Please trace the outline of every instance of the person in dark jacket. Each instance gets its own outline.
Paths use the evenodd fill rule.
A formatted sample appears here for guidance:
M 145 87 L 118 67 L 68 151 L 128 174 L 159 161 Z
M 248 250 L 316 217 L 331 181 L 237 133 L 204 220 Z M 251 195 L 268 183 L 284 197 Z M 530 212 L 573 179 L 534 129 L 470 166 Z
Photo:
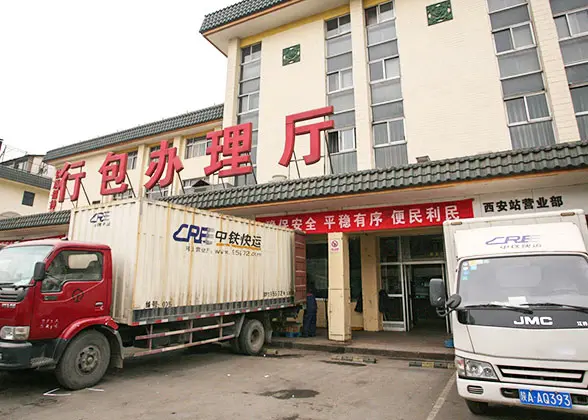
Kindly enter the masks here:
M 308 285 L 307 291 L 306 304 L 306 308 L 304 312 L 303 321 L 303 330 L 302 337 L 315 337 L 316 335 L 317 304 L 315 294 L 316 294 L 313 283 Z

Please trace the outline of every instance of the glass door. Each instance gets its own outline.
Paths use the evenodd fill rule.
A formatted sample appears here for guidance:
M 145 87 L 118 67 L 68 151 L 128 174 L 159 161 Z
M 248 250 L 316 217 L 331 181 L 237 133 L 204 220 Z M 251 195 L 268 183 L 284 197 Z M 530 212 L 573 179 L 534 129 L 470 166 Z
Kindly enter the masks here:
M 438 316 L 435 309 L 430 305 L 429 296 L 429 284 L 431 279 L 436 278 L 444 279 L 445 275 L 445 265 L 438 263 L 411 263 L 404 265 L 405 277 L 405 287 L 407 291 L 405 308 L 409 321 L 407 325 L 409 329 L 442 330 L 447 330 L 447 326 L 446 319 Z
M 405 285 L 402 267 L 399 263 L 396 265 L 382 265 L 381 270 L 382 290 L 379 297 L 383 316 L 383 329 L 386 331 L 407 331 L 405 303 Z

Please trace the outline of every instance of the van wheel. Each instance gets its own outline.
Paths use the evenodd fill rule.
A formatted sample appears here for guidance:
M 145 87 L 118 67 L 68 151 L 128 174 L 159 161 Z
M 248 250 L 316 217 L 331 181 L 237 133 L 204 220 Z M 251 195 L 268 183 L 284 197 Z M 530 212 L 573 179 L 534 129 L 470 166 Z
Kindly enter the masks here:
M 475 401 L 467 400 L 466 399 L 466 403 L 470 411 L 474 414 L 479 415 L 483 415 L 488 413 L 489 406 L 488 403 Z
M 239 345 L 243 354 L 250 355 L 256 355 L 260 353 L 263 347 L 265 340 L 265 330 L 262 323 L 254 319 L 246 321 L 241 330 L 239 337 Z
M 78 390 L 96 385 L 102 378 L 109 366 L 111 350 L 107 338 L 102 334 L 96 331 L 91 330 L 82 333 L 73 339 L 66 349 L 59 362 L 55 371 L 58 382 L 64 387 L 71 390 Z

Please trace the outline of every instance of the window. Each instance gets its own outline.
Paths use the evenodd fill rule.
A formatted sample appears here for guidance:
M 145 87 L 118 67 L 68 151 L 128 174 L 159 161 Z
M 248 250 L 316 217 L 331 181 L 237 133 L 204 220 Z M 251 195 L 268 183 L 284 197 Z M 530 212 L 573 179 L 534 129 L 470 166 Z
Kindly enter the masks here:
M 588 86 L 582 86 L 584 87 L 575 88 L 571 90 L 572 99 L 580 132 L 581 140 L 588 140 Z
M 35 193 L 26 191 L 23 193 L 22 204 L 23 205 L 28 206 L 32 206 L 31 207 L 34 205 Z
M 130 198 L 134 198 L 134 194 L 132 190 L 129 187 L 125 192 L 121 193 L 114 194 L 113 196 L 113 200 L 117 201 L 118 200 L 122 200 Z
M 47 270 L 47 277 L 42 284 L 42 292 L 46 293 L 57 292 L 61 290 L 64 283 L 71 281 L 100 281 L 102 277 L 103 255 L 97 252 L 77 251 L 61 251 L 53 260 L 50 264 Z
M 588 10 L 582 10 L 577 12 L 569 13 L 556 17 L 555 19 L 559 40 L 563 39 L 583 35 L 588 33 Z
M 541 146 L 555 143 L 555 137 L 543 79 L 542 70 L 530 15 L 527 0 L 488 0 L 492 30 L 499 68 L 503 94 L 513 148 L 521 148 Z
M 137 159 L 138 153 L 139 152 L 136 151 L 128 153 L 127 162 L 127 170 L 133 170 L 135 169 L 137 164 Z
M 200 137 L 198 138 L 191 138 L 186 140 L 185 159 L 188 159 L 196 157 L 206 156 L 206 149 L 211 146 L 211 141 L 204 137 Z
M 328 158 L 325 162 L 326 166 L 325 173 L 329 168 L 331 173 L 345 173 L 357 170 L 357 164 L 355 138 L 355 100 L 353 82 L 352 59 L 352 39 L 349 14 L 326 22 L 327 75 L 326 79 L 327 89 L 327 103 L 334 107 L 334 114 L 329 117 L 335 122 L 336 130 L 327 133 L 327 145 Z
M 159 184 L 152 189 L 148 191 L 146 191 L 145 196 L 149 199 L 153 200 L 157 200 L 164 197 L 168 197 L 170 195 L 171 187 L 172 186 L 168 186 L 164 188 L 159 187 Z
M 373 135 L 375 154 L 376 167 L 380 168 L 400 165 L 407 162 L 404 129 L 404 113 L 402 97 L 400 63 L 393 1 L 366 9 L 366 19 L 368 46 L 369 68 L 372 111 Z M 401 145 L 401 147 L 389 147 L 392 145 Z

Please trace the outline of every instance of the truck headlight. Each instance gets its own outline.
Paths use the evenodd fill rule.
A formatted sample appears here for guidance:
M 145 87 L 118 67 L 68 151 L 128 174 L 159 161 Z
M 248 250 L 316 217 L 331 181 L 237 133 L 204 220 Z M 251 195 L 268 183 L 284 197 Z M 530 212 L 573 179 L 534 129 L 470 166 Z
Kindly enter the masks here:
M 482 379 L 491 380 L 499 380 L 491 364 L 490 363 L 467 359 L 457 356 L 456 355 L 455 361 L 455 365 L 458 372 L 459 376 L 470 378 Z
M 15 326 L 17 327 L 9 326 L 5 326 L 0 329 L 0 339 L 11 341 L 23 341 L 28 339 L 30 330 L 30 327 L 26 326 Z

